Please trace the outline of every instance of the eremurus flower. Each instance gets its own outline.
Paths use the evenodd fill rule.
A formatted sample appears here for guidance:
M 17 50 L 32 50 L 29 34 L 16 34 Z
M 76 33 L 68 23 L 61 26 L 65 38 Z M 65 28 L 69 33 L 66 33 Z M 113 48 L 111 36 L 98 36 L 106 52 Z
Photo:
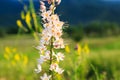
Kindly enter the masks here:
M 60 21 L 59 17 L 58 15 L 54 13 L 54 11 L 56 8 L 56 6 L 60 4 L 61 0 L 41 0 L 40 3 L 40 7 L 42 22 L 43 28 L 44 28 L 41 34 L 40 45 L 36 48 L 39 50 L 40 58 L 38 60 L 38 64 L 37 69 L 34 70 L 38 73 L 40 73 L 41 72 L 45 74 L 39 78 L 42 80 L 51 80 L 49 79 L 53 80 L 54 78 L 54 73 L 57 74 L 55 73 L 60 74 L 62 74 L 64 70 L 61 68 L 60 68 L 58 64 L 59 62 L 64 60 L 64 56 L 63 53 L 59 52 L 56 52 L 53 50 L 57 49 L 64 48 L 64 44 L 63 40 L 61 36 L 62 36 L 62 30 L 64 23 L 65 22 Z M 42 67 L 43 69 L 42 64 L 47 63 L 49 62 L 48 67 L 49 67 L 48 69 L 49 73 L 45 72 L 42 72 Z M 46 2 L 48 2 L 49 6 L 47 8 L 46 6 Z

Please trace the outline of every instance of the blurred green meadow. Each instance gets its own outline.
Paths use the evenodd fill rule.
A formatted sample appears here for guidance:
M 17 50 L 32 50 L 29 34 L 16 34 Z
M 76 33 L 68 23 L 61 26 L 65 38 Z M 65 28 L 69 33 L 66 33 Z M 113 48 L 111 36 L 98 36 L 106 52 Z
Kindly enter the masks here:
M 62 0 L 64 1 L 61 5 L 56 12 L 60 13 L 60 15 L 62 14 L 61 20 L 65 21 L 65 24 L 63 30 L 63 36 L 62 36 L 65 42 L 65 49 L 59 50 L 64 53 L 65 57 L 64 61 L 60 62 L 60 66 L 65 70 L 63 74 L 61 76 L 57 75 L 54 80 L 120 80 L 120 26 L 118 17 L 119 15 L 119 5 L 117 5 L 111 9 L 111 5 L 112 3 L 107 4 L 109 8 L 106 8 L 106 2 L 103 1 L 105 0 L 96 0 L 97 2 L 90 0 L 90 5 L 87 5 L 89 1 L 82 0 L 76 0 L 73 4 L 66 0 Z M 36 0 L 19 0 L 19 2 L 15 1 L 16 0 L 12 0 L 7 3 L 7 4 L 11 5 L 11 8 L 15 8 L 15 4 L 17 5 L 15 10 L 12 12 L 11 10 L 7 12 L 3 11 L 2 15 L 3 14 L 8 13 L 12 13 L 8 15 L 7 14 L 4 16 L 13 16 L 13 12 L 16 15 L 11 19 L 13 20 L 5 21 L 9 19 L 3 20 L 4 19 L 3 15 L 0 20 L 0 22 L 4 21 L 4 25 L 0 24 L 0 80 L 40 80 L 40 75 L 42 74 L 36 74 L 34 70 L 37 66 L 37 60 L 39 57 L 39 52 L 36 48 L 39 44 L 40 37 L 39 33 L 40 34 L 42 30 L 40 15 L 38 15 L 39 11 L 39 2 Z M 2 3 L 6 4 L 5 0 L 1 0 L 0 4 L 1 3 Z M 99 4 L 98 6 L 99 1 L 103 2 L 105 4 Z M 86 11 L 92 12 L 94 13 L 87 14 L 88 12 Z M 110 11 L 115 11 L 116 15 Z M 43 65 L 45 69 L 48 66 L 44 65 Z M 21 5 L 22 9 L 18 9 Z M 101 8 L 103 13 L 102 15 L 101 13 Z M 69 22 L 66 22 L 67 18 Z M 64 10 L 61 9 L 66 9 L 64 13 Z M 81 4 L 78 4 L 79 2 L 80 1 Z M 5 11 L 6 9 L 8 7 L 5 7 Z M 11 21 L 10 23 L 5 23 L 8 22 Z M 89 7 L 91 8 L 87 8 L 87 6 Z M 70 11 L 73 10 L 74 8 L 74 11 Z M 35 9 L 38 8 L 38 10 Z
M 120 80 L 120 57 L 119 59 L 120 53 L 120 36 L 116 37 L 98 38 L 84 38 L 79 44 L 79 45 L 84 46 L 84 44 L 87 44 L 89 46 L 90 52 L 89 54 L 83 53 L 82 52 L 79 56 L 74 48 L 75 46 L 76 45 L 74 41 L 70 39 L 68 40 L 66 37 L 65 41 L 68 45 L 69 43 L 69 48 L 68 53 L 65 49 L 64 53 L 65 55 L 65 59 L 61 64 L 65 70 L 64 74 L 62 75 L 63 79 L 61 80 Z M 39 79 L 39 75 L 34 72 L 35 67 L 36 69 L 37 60 L 36 60 L 39 56 L 38 52 L 35 48 L 37 45 L 37 43 L 31 35 L 10 35 L 3 38 L 0 38 L 0 80 L 37 80 Z M 8 61 L 4 55 L 4 54 L 8 53 L 11 52 L 10 55 L 14 57 L 12 58 Z M 24 58 L 22 61 L 22 57 L 19 56 L 24 56 L 24 55 L 28 57 L 27 61 L 24 67 Z M 20 55 L 18 56 L 20 57 L 16 59 L 14 56 L 16 54 Z M 12 51 L 15 47 L 15 51 L 16 52 Z M 80 58 L 76 60 L 76 57 Z M 14 64 L 12 63 L 14 60 Z M 5 49 L 8 48 L 8 50 Z M 79 68 L 76 68 L 77 66 Z M 15 61 L 16 60 L 18 61 Z M 76 69 L 76 72 L 75 70 Z

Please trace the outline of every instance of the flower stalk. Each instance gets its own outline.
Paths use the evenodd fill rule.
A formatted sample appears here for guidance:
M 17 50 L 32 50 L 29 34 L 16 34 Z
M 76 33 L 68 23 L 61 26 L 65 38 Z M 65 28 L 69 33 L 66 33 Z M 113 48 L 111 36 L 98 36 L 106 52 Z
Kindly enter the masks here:
M 50 52 L 50 66 L 52 64 L 53 60 L 53 55 L 52 57 L 53 53 L 53 36 L 51 39 Z M 52 80 L 54 79 L 53 75 L 53 71 L 52 73 L 51 69 L 49 74 L 51 74 L 51 78 L 53 79 L 50 80 Z
M 57 5 L 60 4 L 61 0 L 46 0 L 42 1 L 40 1 L 41 6 L 40 4 L 40 8 L 41 13 L 43 28 L 44 28 L 41 34 L 40 44 L 37 48 L 40 52 L 39 51 L 40 55 L 40 58 L 38 60 L 38 68 L 34 70 L 38 73 L 42 72 L 42 64 L 46 62 L 47 61 L 49 61 L 48 68 L 49 66 L 49 73 L 43 72 L 45 74 L 39 78 L 42 80 L 54 80 L 55 75 L 53 74 L 60 74 L 58 75 L 62 74 L 64 70 L 63 69 L 59 67 L 58 63 L 64 59 L 64 57 L 63 53 L 59 52 L 57 52 L 54 50 L 64 48 L 64 44 L 63 40 L 61 36 L 62 36 L 62 29 L 64 22 L 60 21 L 59 16 L 53 12 L 55 11 Z M 47 9 L 45 2 L 44 1 L 46 1 L 48 2 L 49 6 Z M 50 75 L 47 75 L 48 74 Z

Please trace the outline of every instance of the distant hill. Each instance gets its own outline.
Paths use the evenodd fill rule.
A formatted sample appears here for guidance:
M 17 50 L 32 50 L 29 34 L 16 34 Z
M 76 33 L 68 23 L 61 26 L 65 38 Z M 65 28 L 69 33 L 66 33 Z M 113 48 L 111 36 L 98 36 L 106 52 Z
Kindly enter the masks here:
M 19 3 L 14 3 L 8 0 L 1 0 L 0 3 L 0 27 L 4 27 L 11 26 L 11 27 L 16 25 L 16 21 L 19 17 L 20 16 L 20 12 L 22 9 L 22 5 Z
M 62 2 L 60 6 L 59 5 L 57 11 L 63 21 L 64 19 L 65 23 L 66 21 L 70 24 L 74 25 L 75 24 L 82 23 L 86 23 L 97 20 L 98 21 L 107 21 L 118 22 L 119 24 L 120 20 L 120 2 L 110 2 L 99 0 L 62 0 Z M 16 20 L 20 18 L 20 12 L 23 8 L 23 5 L 21 4 L 17 1 L 5 0 L 1 0 L 0 3 L 0 27 L 15 26 L 16 26 Z M 34 2 L 37 13 L 39 10 L 39 0 L 37 2 L 37 0 Z
M 120 22 L 120 1 L 118 2 L 110 2 L 98 0 L 70 0 L 70 2 L 66 2 L 69 0 L 64 0 L 63 4 L 60 4 L 63 6 L 60 6 L 62 11 L 60 11 L 60 14 L 62 14 L 63 19 L 67 21 L 71 24 L 76 24 L 81 22 L 84 23 L 90 22 L 95 20 L 100 21 L 109 21 L 116 22 Z

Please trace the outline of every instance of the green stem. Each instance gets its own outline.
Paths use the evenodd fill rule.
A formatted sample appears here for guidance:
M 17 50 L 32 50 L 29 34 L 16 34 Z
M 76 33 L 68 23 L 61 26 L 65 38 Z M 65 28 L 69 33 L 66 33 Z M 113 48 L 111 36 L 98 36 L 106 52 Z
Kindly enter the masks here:
M 55 2 L 53 0 L 52 5 L 55 6 Z M 54 13 L 54 8 L 53 6 L 52 13 L 53 15 Z
M 50 66 L 52 64 L 53 60 L 53 55 L 52 57 L 53 53 L 53 44 L 54 38 L 52 36 L 50 44 Z M 51 80 L 54 80 L 53 70 L 52 72 L 50 69 Z M 52 3 L 53 7 L 54 6 L 55 4 L 54 0 Z M 53 15 L 54 13 L 54 8 L 53 8 L 52 13 Z
M 50 65 L 51 65 L 53 61 L 53 56 L 52 58 L 53 52 L 53 37 L 51 38 L 50 47 Z M 53 80 L 54 79 L 53 74 L 53 73 L 50 69 L 50 75 L 52 76 L 51 80 Z

